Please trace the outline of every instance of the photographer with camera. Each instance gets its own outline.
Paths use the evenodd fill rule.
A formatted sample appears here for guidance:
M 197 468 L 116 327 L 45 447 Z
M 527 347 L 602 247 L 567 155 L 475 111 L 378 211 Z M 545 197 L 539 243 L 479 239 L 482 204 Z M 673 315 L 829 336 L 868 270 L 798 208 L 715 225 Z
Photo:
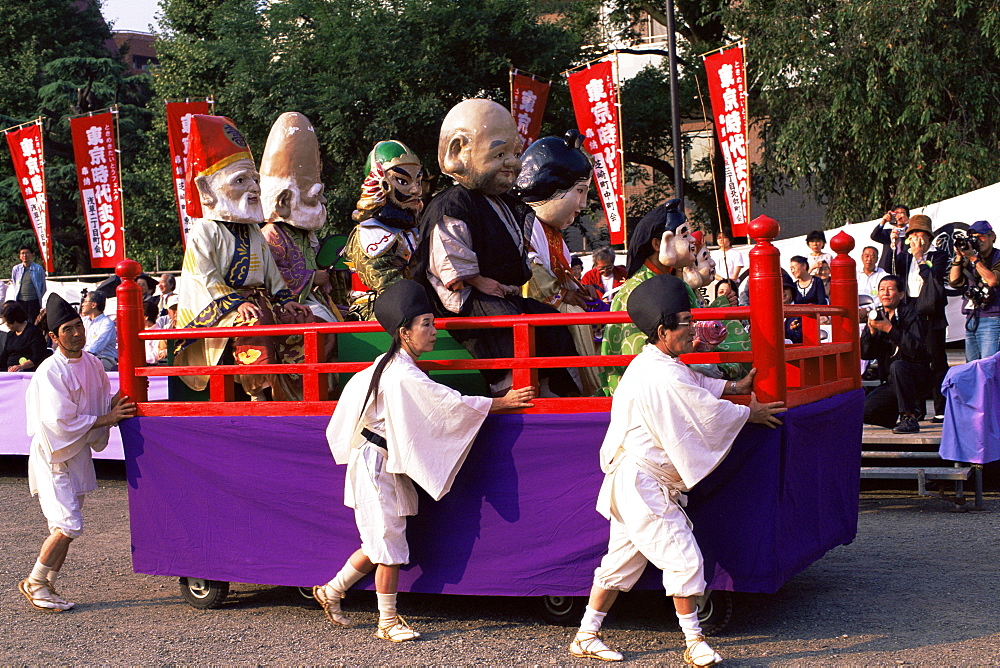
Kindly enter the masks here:
M 967 362 L 989 357 L 1000 351 L 1000 287 L 1000 255 L 994 247 L 996 236 L 990 223 L 984 220 L 973 223 L 966 234 L 956 233 L 952 236 L 955 252 L 949 271 L 949 285 L 954 288 L 964 288 L 963 299 L 965 303 L 962 310 L 966 317 L 966 328 L 965 349 Z
M 883 215 L 881 222 L 876 226 L 870 236 L 872 241 L 882 244 L 881 258 L 878 265 L 881 269 L 890 274 L 898 274 L 900 269 L 897 265 L 898 255 L 905 252 L 905 247 L 903 240 L 909 221 L 909 208 L 900 204 L 893 207 Z
M 872 311 L 861 335 L 861 358 L 877 360 L 881 385 L 871 390 L 865 397 L 863 423 L 893 428 L 893 433 L 916 433 L 920 431 L 918 421 L 924 414 L 923 403 L 929 392 L 929 355 L 926 343 L 926 324 L 919 316 L 914 306 L 904 303 L 905 283 L 899 276 L 887 275 L 879 282 L 878 295 L 880 306 Z

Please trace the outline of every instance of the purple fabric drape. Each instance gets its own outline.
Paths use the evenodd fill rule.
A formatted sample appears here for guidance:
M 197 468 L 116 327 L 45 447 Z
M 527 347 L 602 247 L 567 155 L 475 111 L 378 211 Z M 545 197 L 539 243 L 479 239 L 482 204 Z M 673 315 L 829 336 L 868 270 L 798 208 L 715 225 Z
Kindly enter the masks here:
M 1000 352 L 990 357 L 951 368 L 943 381 L 942 392 L 946 398 L 946 408 L 939 454 L 945 460 L 984 464 L 1000 459 Z
M 335 466 L 325 442 L 326 418 L 134 418 L 123 423 L 131 517 L 133 568 L 139 573 L 306 587 L 328 581 L 360 543 L 351 510 L 343 506 L 344 467 Z M 597 453 L 608 423 L 607 413 L 560 415 L 490 415 L 450 493 L 437 503 L 422 495 L 419 514 L 407 523 L 412 563 L 401 572 L 400 590 L 483 595 L 586 595 L 594 569 L 605 552 L 609 525 L 594 509 L 601 478 Z M 793 409 L 784 415 L 785 426 L 775 430 L 747 424 L 724 463 L 691 492 L 688 510 L 707 561 L 706 572 L 711 588 L 770 593 L 826 552 L 855 538 L 857 522 L 863 393 L 857 391 Z M 648 570 L 640 586 L 659 587 L 657 573 Z

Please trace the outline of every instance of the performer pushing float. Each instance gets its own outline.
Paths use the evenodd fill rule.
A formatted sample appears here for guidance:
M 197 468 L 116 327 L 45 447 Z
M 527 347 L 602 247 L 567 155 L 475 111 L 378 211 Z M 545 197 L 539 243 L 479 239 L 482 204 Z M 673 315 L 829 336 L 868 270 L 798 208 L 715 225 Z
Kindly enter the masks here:
M 400 280 L 385 289 L 374 303 L 374 316 L 393 340 L 388 351 L 347 383 L 327 429 L 327 438 L 336 463 L 348 465 L 345 486 L 345 505 L 354 508 L 362 544 L 332 580 L 312 591 L 333 624 L 347 626 L 351 623 L 339 607 L 345 591 L 374 569 L 379 614 L 376 637 L 396 643 L 420 637 L 396 612 L 396 596 L 400 566 L 409 562 L 405 518 L 418 512 L 414 482 L 439 501 L 449 490 L 488 412 L 531 406 L 534 388 L 513 389 L 500 398 L 465 396 L 432 380 L 416 364 L 417 358 L 433 349 L 436 337 L 432 307 L 422 286 L 410 280 Z
M 180 281 L 178 327 L 219 327 L 296 322 L 305 322 L 313 313 L 300 304 L 288 288 L 259 228 L 263 220 L 258 173 L 244 138 L 231 120 L 220 116 L 192 115 L 187 158 L 188 212 L 195 220 L 188 236 Z M 186 339 L 181 343 L 174 363 L 178 365 L 210 366 L 219 363 L 228 339 Z M 264 337 L 241 337 L 233 340 L 233 356 L 237 365 L 267 364 L 283 361 L 271 339 Z M 268 375 L 244 374 L 236 378 L 253 400 L 266 399 L 271 380 Z M 209 376 L 181 376 L 185 383 L 197 392 L 206 388 Z
M 633 288 L 627 311 L 635 326 L 647 337 L 647 342 L 622 376 L 613 397 L 609 427 L 600 451 L 600 465 L 606 476 L 598 497 L 597 510 L 611 522 L 608 552 L 595 573 L 594 584 L 581 625 L 568 651 L 575 656 L 619 662 L 623 656 L 606 645 L 598 632 L 619 591 L 631 590 L 650 561 L 663 571 L 663 584 L 674 605 L 685 639 L 684 662 L 698 666 L 712 665 L 722 660 L 701 635 L 695 598 L 705 592 L 704 562 L 685 511 L 686 493 L 720 464 L 746 421 L 773 426 L 781 424 L 775 414 L 785 411 L 781 402 L 759 404 L 752 393 L 749 408 L 720 398 L 727 394 L 750 394 L 755 369 L 738 382 L 715 379 L 691 371 L 678 357 L 695 349 L 688 288 L 678 277 L 660 273 Z
M 417 245 L 417 227 L 423 206 L 423 169 L 419 158 L 402 142 L 391 140 L 378 142 L 367 157 L 360 199 L 352 218 L 358 223 L 349 236 L 345 252 L 354 270 L 370 291 L 353 304 L 351 310 L 367 321 L 373 318 L 372 305 L 377 295 L 398 280 L 411 278 L 409 264 Z

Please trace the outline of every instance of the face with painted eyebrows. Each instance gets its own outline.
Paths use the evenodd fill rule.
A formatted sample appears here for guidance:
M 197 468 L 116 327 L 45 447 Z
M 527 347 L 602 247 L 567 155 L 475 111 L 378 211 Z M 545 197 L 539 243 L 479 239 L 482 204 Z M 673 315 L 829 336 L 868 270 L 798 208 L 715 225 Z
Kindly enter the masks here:
M 462 102 L 451 110 L 443 123 L 439 147 L 439 159 L 443 171 L 467 188 L 489 195 L 498 195 L 508 192 L 513 186 L 521 170 L 522 141 L 515 122 L 509 111 L 496 103 L 487 100 L 475 99 Z

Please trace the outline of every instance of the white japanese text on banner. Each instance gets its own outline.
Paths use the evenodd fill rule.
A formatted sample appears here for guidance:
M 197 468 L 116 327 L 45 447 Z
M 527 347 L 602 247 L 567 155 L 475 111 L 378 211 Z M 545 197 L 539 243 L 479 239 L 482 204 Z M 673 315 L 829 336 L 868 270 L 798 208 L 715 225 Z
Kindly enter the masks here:
M 92 268 L 113 268 L 121 261 L 125 259 L 123 217 L 117 145 L 113 112 L 109 111 L 70 119 L 71 132 L 79 186 L 87 230 L 88 246 Z
M 746 77 L 742 45 L 735 46 L 706 56 L 704 60 L 717 136 L 723 157 L 725 173 L 725 196 L 732 223 L 732 234 L 737 237 L 748 235 L 747 227 L 750 217 L 751 196 L 748 141 Z
M 41 121 L 14 128 L 6 133 L 7 142 L 10 149 L 17 179 L 36 237 L 45 270 L 50 273 L 54 272 L 54 267 L 44 172 L 44 160 Z

